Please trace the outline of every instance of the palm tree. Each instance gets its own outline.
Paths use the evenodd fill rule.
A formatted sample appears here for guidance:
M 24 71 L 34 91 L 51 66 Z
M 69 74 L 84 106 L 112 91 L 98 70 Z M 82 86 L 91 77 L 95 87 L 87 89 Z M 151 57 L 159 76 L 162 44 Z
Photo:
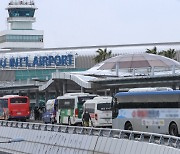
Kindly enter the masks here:
M 171 48 L 167 50 L 162 50 L 164 51 L 157 52 L 157 48 L 155 47 L 152 49 L 148 49 L 147 48 L 146 53 L 156 54 L 160 55 L 173 59 L 175 59 L 176 55 L 176 53 L 175 49 L 171 49 Z
M 175 59 L 176 55 L 176 53 L 175 49 L 169 49 L 166 51 L 164 51 L 164 56 L 169 57 L 167 58 Z
M 103 51 L 103 49 L 99 49 L 96 51 L 98 54 L 94 59 L 96 63 L 99 63 L 111 57 L 112 53 L 111 49 L 110 52 L 109 50 L 108 52 L 106 47 Z
M 167 49 L 169 50 L 164 50 L 158 53 L 160 55 L 162 55 L 169 58 L 174 59 L 176 58 L 176 53 L 175 49 Z
M 157 54 L 157 48 L 155 47 L 152 49 L 148 49 L 147 48 L 146 53 Z
M 165 52 L 167 52 L 163 50 L 163 51 L 158 52 L 158 55 L 165 56 Z

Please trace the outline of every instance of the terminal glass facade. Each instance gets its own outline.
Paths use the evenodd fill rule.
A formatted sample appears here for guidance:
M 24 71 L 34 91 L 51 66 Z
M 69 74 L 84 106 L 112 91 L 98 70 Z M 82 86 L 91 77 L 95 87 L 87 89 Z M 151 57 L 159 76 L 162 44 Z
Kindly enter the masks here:
M 35 9 L 29 8 L 11 8 L 13 9 L 8 9 L 9 15 L 9 17 L 34 17 Z
M 43 35 L 4 35 L 0 37 L 0 43 L 9 42 L 43 42 Z
M 37 69 L 27 70 L 19 70 L 15 71 L 15 75 L 16 81 L 20 81 L 21 79 L 21 81 L 29 79 L 37 78 L 41 80 L 47 80 L 51 79 L 52 75 L 52 73 L 57 71 L 60 72 L 69 72 L 80 71 L 84 71 L 87 69 L 75 69 L 71 68 L 73 69 L 58 69 L 60 70 L 56 69 L 39 69 L 35 70 Z

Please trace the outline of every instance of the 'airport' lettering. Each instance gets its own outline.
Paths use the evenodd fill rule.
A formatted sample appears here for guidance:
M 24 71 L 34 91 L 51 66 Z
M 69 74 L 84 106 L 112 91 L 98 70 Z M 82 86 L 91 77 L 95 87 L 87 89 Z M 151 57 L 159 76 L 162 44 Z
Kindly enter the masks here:
M 31 59 L 28 57 L 13 57 L 9 59 L 9 66 L 10 68 L 19 67 L 33 67 L 54 66 L 71 66 L 73 61 L 73 55 L 69 54 L 68 55 L 64 55 L 48 56 L 39 56 L 41 57 L 36 56 L 35 55 L 33 59 Z M 0 60 L 0 67 L 4 68 L 7 67 L 7 58 L 1 59 Z

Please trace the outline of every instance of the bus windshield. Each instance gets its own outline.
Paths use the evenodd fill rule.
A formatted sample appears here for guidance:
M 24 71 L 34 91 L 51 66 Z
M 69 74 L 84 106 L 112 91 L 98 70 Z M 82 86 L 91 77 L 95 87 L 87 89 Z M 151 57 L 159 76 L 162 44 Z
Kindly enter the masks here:
M 84 110 L 88 111 L 90 113 L 95 113 L 95 104 L 93 103 L 91 104 L 85 104 L 85 109 Z
M 10 103 L 14 104 L 18 103 L 16 104 L 21 103 L 27 103 L 27 98 L 22 98 L 18 97 L 20 98 L 12 98 L 10 99 Z
M 73 99 L 61 99 L 57 100 L 60 101 L 58 103 L 59 109 L 73 109 L 75 104 L 75 100 Z

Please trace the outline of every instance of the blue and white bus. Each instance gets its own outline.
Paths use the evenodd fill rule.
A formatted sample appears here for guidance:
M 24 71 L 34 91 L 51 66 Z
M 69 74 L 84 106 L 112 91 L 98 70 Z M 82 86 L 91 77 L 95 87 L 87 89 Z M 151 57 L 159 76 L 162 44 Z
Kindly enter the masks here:
M 112 128 L 117 129 L 121 129 L 139 131 L 159 133 L 168 134 L 178 136 L 179 133 L 180 135 L 180 90 L 176 90 L 170 91 L 164 90 L 166 91 L 138 91 L 121 92 L 117 93 L 113 99 L 112 106 Z

